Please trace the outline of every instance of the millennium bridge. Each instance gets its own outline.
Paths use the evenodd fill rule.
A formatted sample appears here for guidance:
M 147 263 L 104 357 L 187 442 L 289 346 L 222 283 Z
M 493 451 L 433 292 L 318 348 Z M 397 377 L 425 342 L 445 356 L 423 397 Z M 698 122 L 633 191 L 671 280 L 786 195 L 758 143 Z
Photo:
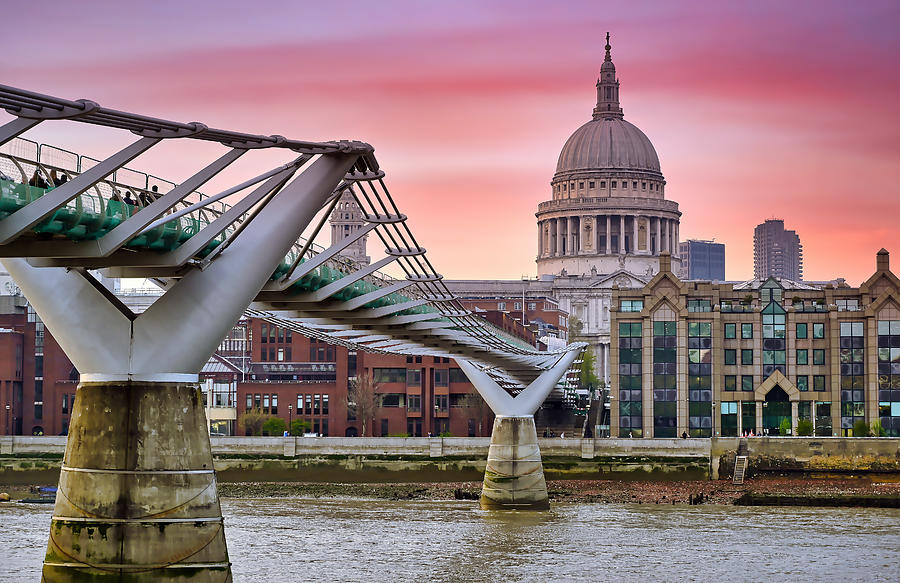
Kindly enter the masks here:
M 214 129 L 197 122 L 183 123 L 105 108 L 89 100 L 73 101 L 0 85 L 0 105 L 14 118 L 0 128 L 0 260 L 80 373 L 43 570 L 43 581 L 231 581 L 231 574 L 198 376 L 200 369 L 243 313 L 322 340 L 360 350 L 454 358 L 496 415 L 480 502 L 485 509 L 546 509 L 548 500 L 533 415 L 550 393 L 561 388 L 586 345 L 575 342 L 562 351 L 540 352 L 467 311 L 444 284 L 391 195 L 371 145 L 356 141 L 316 142 Z M 174 140 L 200 140 L 222 146 L 219 158 L 197 162 L 194 174 L 177 184 L 126 167 L 149 149 Z M 103 160 L 37 143 L 21 136 L 41 123 L 64 123 L 75 138 L 87 142 L 86 127 L 100 125 L 133 137 L 131 143 Z M 330 212 L 347 191 L 361 207 L 367 225 L 328 249 L 314 243 Z M 93 276 L 98 272 L 106 276 L 148 278 L 165 291 L 145 312 L 134 314 Z M 385 245 L 384 257 L 368 266 L 341 256 L 343 249 L 371 232 Z M 198 190 L 227 170 L 231 186 L 211 196 Z M 245 157 L 272 169 L 251 176 L 235 162 Z M 273 153 L 291 160 L 272 165 Z

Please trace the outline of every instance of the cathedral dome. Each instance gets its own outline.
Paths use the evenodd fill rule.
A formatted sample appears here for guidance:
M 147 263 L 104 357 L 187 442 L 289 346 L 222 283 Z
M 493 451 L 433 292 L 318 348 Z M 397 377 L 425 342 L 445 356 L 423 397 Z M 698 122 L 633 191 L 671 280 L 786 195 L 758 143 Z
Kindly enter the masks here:
M 587 122 L 574 132 L 562 148 L 558 161 L 556 173 L 610 169 L 618 169 L 644 171 L 660 173 L 660 163 L 656 152 L 651 142 L 643 132 L 632 124 L 619 117 L 599 118 Z

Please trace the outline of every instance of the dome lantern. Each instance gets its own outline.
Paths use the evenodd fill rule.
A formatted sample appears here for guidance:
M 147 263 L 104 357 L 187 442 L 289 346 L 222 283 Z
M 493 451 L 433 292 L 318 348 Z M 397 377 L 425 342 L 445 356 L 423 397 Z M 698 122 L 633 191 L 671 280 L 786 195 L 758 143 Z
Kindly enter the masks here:
M 597 90 L 597 104 L 593 111 L 593 120 L 602 119 L 623 118 L 623 112 L 619 103 L 619 82 L 616 77 L 616 70 L 611 58 L 611 47 L 609 39 L 609 32 L 607 32 L 605 50 L 606 51 L 603 64 L 601 65 L 600 74 L 596 84 Z

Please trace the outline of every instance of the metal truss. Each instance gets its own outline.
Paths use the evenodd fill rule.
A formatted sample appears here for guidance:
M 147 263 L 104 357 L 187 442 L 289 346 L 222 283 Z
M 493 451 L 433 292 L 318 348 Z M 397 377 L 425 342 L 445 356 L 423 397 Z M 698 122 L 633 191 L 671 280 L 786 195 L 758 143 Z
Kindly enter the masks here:
M 216 264 L 269 204 L 280 196 L 296 196 L 288 186 L 303 178 L 312 159 L 337 155 L 356 157 L 343 180 L 319 209 L 325 211 L 316 225 L 304 221 L 296 226 L 296 240 L 245 313 L 347 348 L 382 353 L 449 357 L 474 362 L 503 387 L 515 389 L 531 384 L 544 372 L 557 366 L 564 354 L 585 349 L 581 343 L 556 352 L 541 352 L 469 312 L 445 285 L 390 194 L 371 145 L 353 141 L 312 142 L 218 130 L 196 122 L 175 122 L 108 109 L 86 100 L 71 101 L 0 85 L 0 105 L 17 118 L 0 127 L 0 169 L 13 181 L 4 181 L 0 207 L 0 257 L 25 258 L 31 267 L 77 269 L 88 279 L 87 269 L 97 269 L 112 277 L 148 277 L 165 289 L 173 289 L 188 274 Z M 62 119 L 131 131 L 140 138 L 101 162 L 79 155 L 65 165 L 54 159 L 41 159 L 41 150 L 64 152 L 17 138 L 38 123 Z M 229 150 L 177 185 L 130 170 L 124 166 L 163 140 L 192 139 L 217 142 Z M 273 148 L 287 149 L 300 155 L 295 159 L 208 197 L 197 190 L 248 152 Z M 312 244 L 341 195 L 349 190 L 362 210 L 366 226 L 328 249 Z M 368 267 L 340 255 L 349 244 L 371 233 L 385 246 L 385 256 Z M 392 266 L 399 270 L 403 279 L 394 279 L 380 270 Z M 243 195 L 233 206 L 222 203 L 224 198 Z M 30 176 L 47 186 L 26 186 Z

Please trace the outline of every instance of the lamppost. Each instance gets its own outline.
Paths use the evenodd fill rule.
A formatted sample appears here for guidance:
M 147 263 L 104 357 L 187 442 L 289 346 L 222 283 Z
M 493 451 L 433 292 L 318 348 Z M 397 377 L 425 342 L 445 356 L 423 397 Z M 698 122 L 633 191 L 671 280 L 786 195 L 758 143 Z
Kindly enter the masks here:
M 11 434 L 11 431 L 9 426 L 10 424 L 10 412 L 11 408 L 10 404 L 6 404 L 5 406 L 6 414 L 6 420 L 5 425 L 6 433 L 7 435 Z
M 288 432 L 289 433 L 287 434 L 292 435 L 292 412 L 293 406 L 290 402 L 288 405 L 289 417 Z

